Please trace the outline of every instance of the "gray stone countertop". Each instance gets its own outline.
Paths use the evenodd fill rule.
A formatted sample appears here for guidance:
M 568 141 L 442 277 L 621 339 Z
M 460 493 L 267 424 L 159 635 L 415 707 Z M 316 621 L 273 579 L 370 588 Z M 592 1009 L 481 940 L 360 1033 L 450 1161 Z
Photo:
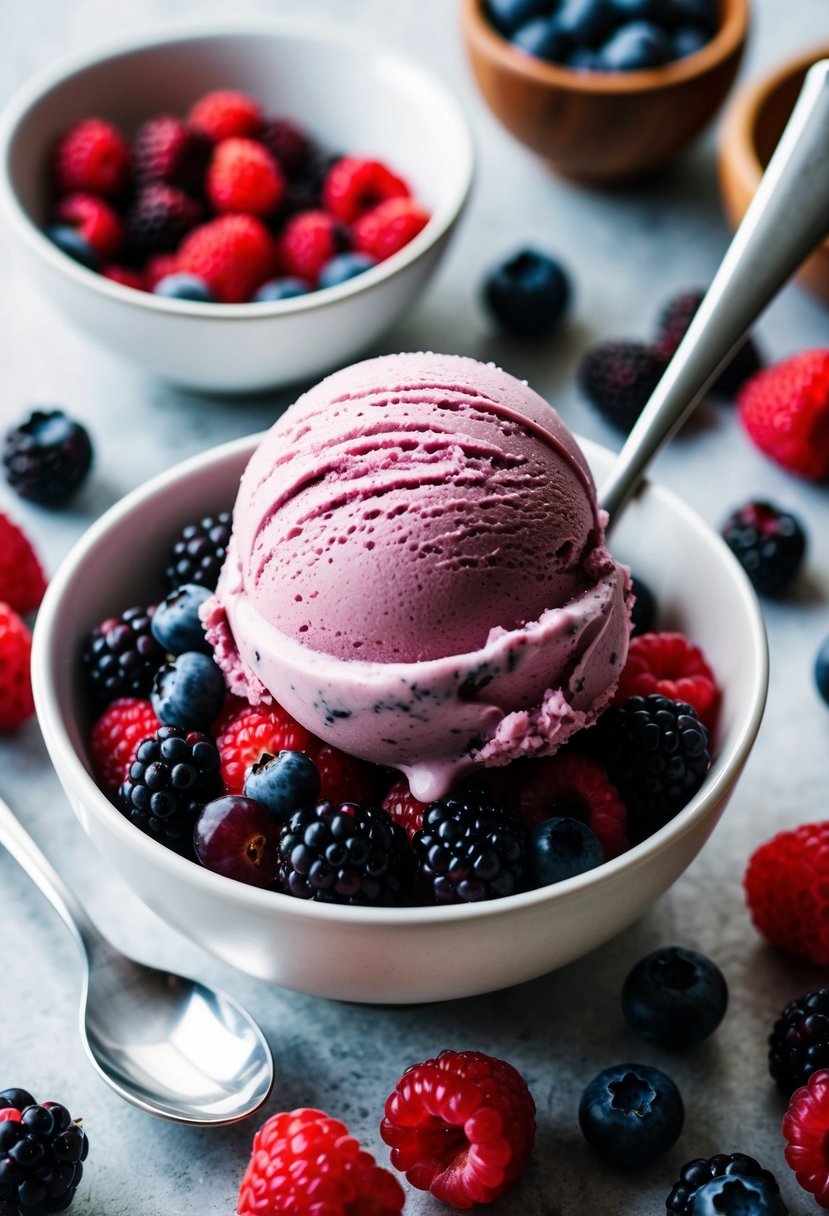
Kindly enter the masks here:
M 0 741 L 0 789 L 105 930 L 124 948 L 231 989 L 261 1021 L 275 1052 L 279 1081 L 265 1112 L 314 1105 L 344 1119 L 383 1164 L 389 1160 L 378 1130 L 384 1100 L 405 1067 L 447 1048 L 480 1050 L 507 1058 L 525 1075 L 538 1104 L 539 1130 L 533 1160 L 518 1188 L 491 1208 L 501 1216 L 569 1216 L 658 1214 L 680 1166 L 690 1157 L 740 1150 L 754 1154 L 777 1173 L 792 1213 L 817 1210 L 784 1166 L 779 1126 L 783 1108 L 766 1075 L 765 1038 L 781 1006 L 827 977 L 762 945 L 749 923 L 740 890 L 749 851 L 781 827 L 827 816 L 829 713 L 812 686 L 812 659 L 829 626 L 829 504 L 825 489 L 798 483 L 750 447 L 729 406 L 707 406 L 658 462 L 657 474 L 716 527 L 731 508 L 752 496 L 764 495 L 800 513 L 812 539 L 807 571 L 787 601 L 764 604 L 771 646 L 771 688 L 762 731 L 731 805 L 711 841 L 677 884 L 637 924 L 587 959 L 516 989 L 447 1004 L 394 1008 L 346 1005 L 273 988 L 220 964 L 161 924 L 96 857 L 64 799 L 35 723 Z M 442 349 L 494 360 L 538 388 L 576 431 L 616 448 L 620 440 L 576 394 L 572 372 L 582 348 L 601 337 L 647 335 L 662 301 L 676 290 L 708 281 L 727 243 L 711 132 L 669 173 L 646 187 L 615 194 L 589 192 L 558 180 L 496 125 L 477 95 L 460 46 L 454 0 L 239 0 L 233 13 L 248 17 L 286 14 L 342 20 L 430 62 L 454 87 L 475 126 L 480 168 L 468 212 L 437 278 L 413 311 L 376 349 Z M 79 975 L 74 945 L 45 903 L 10 859 L 0 856 L 3 909 L 0 956 L 5 1002 L 0 1048 L 0 1088 L 17 1083 L 83 1112 L 92 1145 L 87 1173 L 72 1210 L 79 1216 L 218 1216 L 232 1212 L 257 1120 L 227 1130 L 197 1131 L 154 1120 L 120 1101 L 87 1066 L 76 1030 Z M 51 572 L 92 519 L 145 478 L 210 445 L 268 426 L 290 398 L 285 392 L 238 400 L 182 394 L 109 357 L 57 319 L 15 270 L 5 228 L 0 234 L 4 271 L 0 284 L 0 422 L 10 425 L 34 403 L 60 403 L 87 423 L 97 446 L 95 474 L 72 507 L 58 514 L 27 507 L 0 486 L 0 509 L 10 511 L 34 538 Z M 649 1060 L 673 1074 L 685 1097 L 688 1121 L 677 1148 L 649 1169 L 623 1175 L 601 1165 L 580 1137 L 575 1114 L 582 1087 L 600 1068 L 630 1057 Z M 731 989 L 730 1010 L 717 1035 L 689 1056 L 676 1057 L 640 1044 L 623 1025 L 617 1002 L 622 979 L 633 962 L 657 945 L 680 942 L 710 953 L 724 969 Z M 0 6 L 0 94 L 4 98 L 36 70 L 101 37 L 225 15 L 223 0 L 32 0 Z M 476 299 L 483 269 L 524 241 L 558 252 L 572 270 L 577 293 L 571 321 L 554 341 L 534 348 L 494 337 Z M 827 0 L 754 0 L 753 32 L 742 75 L 749 76 L 829 36 Z M 770 359 L 828 342 L 829 314 L 797 287 L 787 288 L 760 324 L 760 338 Z M 408 1189 L 406 1211 L 425 1215 L 445 1210 L 428 1195 Z

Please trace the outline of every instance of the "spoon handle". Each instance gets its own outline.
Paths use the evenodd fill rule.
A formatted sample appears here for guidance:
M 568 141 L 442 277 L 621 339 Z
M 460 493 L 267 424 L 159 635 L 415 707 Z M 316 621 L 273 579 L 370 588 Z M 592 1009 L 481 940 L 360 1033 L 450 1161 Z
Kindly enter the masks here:
M 809 70 L 797 103 L 757 191 L 686 334 L 620 452 L 600 497 L 612 525 L 641 481 L 647 466 L 695 407 L 762 310 L 829 230 L 829 60 L 822 60 Z
M 23 827 L 4 800 L 0 797 L 0 842 L 32 880 L 56 910 L 72 934 L 82 952 L 88 956 L 92 948 L 101 942 L 101 936 L 76 897 L 67 886 Z

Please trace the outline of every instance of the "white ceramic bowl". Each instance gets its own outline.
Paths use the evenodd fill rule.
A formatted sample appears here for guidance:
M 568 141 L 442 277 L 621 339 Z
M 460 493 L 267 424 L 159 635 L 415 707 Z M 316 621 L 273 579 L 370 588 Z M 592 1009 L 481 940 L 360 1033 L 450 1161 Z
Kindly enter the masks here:
M 84 636 L 99 620 L 161 591 L 146 584 L 147 570 L 161 570 L 170 544 L 185 521 L 232 504 L 241 473 L 259 436 L 218 447 L 162 474 L 115 505 L 83 537 L 52 580 L 38 615 L 33 652 L 33 679 L 37 712 L 52 761 L 84 829 L 105 860 L 160 917 L 224 960 L 252 974 L 298 990 L 345 1000 L 391 1003 L 434 1001 L 494 990 L 540 975 L 586 953 L 627 926 L 673 883 L 698 852 L 719 819 L 754 741 L 764 707 L 767 683 L 766 639 L 761 612 L 745 575 L 722 541 L 678 497 L 651 483 L 628 508 L 613 537 L 613 550 L 652 586 L 661 607 L 661 626 L 682 628 L 707 654 L 724 688 L 715 761 L 701 789 L 678 816 L 644 843 L 597 869 L 559 884 L 479 905 L 375 910 L 319 904 L 245 886 L 187 862 L 138 830 L 114 808 L 93 782 L 86 745 L 89 723 L 83 700 L 78 658 Z M 599 480 L 610 468 L 612 453 L 591 443 L 583 445 Z
M 27 273 L 66 318 L 105 346 L 154 373 L 185 386 L 208 391 L 251 391 L 311 378 L 351 360 L 400 317 L 426 283 L 463 208 L 472 178 L 473 150 L 465 118 L 448 90 L 429 71 L 340 27 L 271 22 L 267 25 L 223 27 L 121 42 L 72 59 L 39 75 L 9 103 L 0 125 L 0 203 L 14 230 Z M 400 252 L 351 282 L 300 298 L 267 304 L 213 305 L 167 299 L 124 287 L 84 268 L 58 250 L 40 230 L 47 219 L 46 168 L 53 141 L 75 121 L 92 116 L 107 117 L 129 133 L 149 115 L 166 112 L 184 115 L 199 95 L 222 86 L 252 93 L 270 114 L 295 117 L 328 149 L 380 157 L 406 178 L 432 217 L 423 231 Z

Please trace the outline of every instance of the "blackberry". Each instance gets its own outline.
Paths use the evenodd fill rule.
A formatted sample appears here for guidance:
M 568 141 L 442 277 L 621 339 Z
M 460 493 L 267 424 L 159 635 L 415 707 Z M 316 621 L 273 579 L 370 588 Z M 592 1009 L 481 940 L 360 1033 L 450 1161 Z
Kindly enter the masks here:
M 628 821 L 632 839 L 640 841 L 661 827 L 683 808 L 700 787 L 711 762 L 708 746 L 708 732 L 690 705 L 654 694 L 645 697 L 635 696 L 605 711 L 583 743 L 606 769 L 628 809 Z
M 197 522 L 186 525 L 172 547 L 165 573 L 172 591 L 186 583 L 195 584 L 215 590 L 231 533 L 231 512 L 223 512 L 215 516 L 206 516 Z
M 689 290 L 674 297 L 664 306 L 657 323 L 658 333 L 657 348 L 666 360 L 670 359 L 676 351 L 703 299 L 705 294 L 702 290 Z M 750 336 L 736 351 L 709 390 L 712 395 L 729 398 L 734 398 L 744 381 L 761 369 L 763 361 L 759 351 Z
M 494 798 L 488 789 L 476 783 L 470 783 L 429 806 L 423 812 L 423 827 L 413 836 L 412 845 L 417 861 L 417 882 L 434 904 L 474 902 L 507 896 L 523 889 L 527 883 L 529 863 L 529 842 L 527 829 L 517 815 Z
M 313 807 L 297 810 L 286 822 L 279 839 L 279 883 L 285 894 L 321 902 L 360 906 L 369 905 L 392 906 L 404 903 L 409 897 L 413 864 L 406 833 L 385 810 L 346 802 L 341 804 L 324 801 Z
M 83 1173 L 83 1163 L 88 1153 L 88 1140 L 78 1120 L 73 1120 L 65 1106 L 55 1103 L 37 1104 L 28 1092 L 18 1089 L 10 1089 L 0 1093 L 0 1115 L 7 1115 L 0 1124 L 0 1216 L 38 1216 L 65 1211 L 70 1205 Z
M 284 118 L 275 118 L 266 123 L 259 138 L 288 178 L 295 178 L 301 175 L 315 153 L 314 146 L 306 133 L 292 121 Z
M 166 724 L 139 745 L 127 777 L 119 791 L 119 808 L 139 829 L 180 853 L 193 857 L 193 829 L 203 806 L 221 794 L 223 786 L 221 777 L 219 753 L 210 739 L 203 734 Z
M 128 247 L 139 256 L 175 251 L 184 236 L 199 222 L 200 210 L 199 205 L 183 191 L 174 186 L 159 182 L 153 182 L 141 189 L 126 217 L 126 233 Z
M 762 501 L 750 501 L 733 512 L 722 526 L 721 535 L 742 566 L 757 592 L 764 595 L 780 594 L 792 581 L 800 569 L 806 550 L 806 535 L 798 519 L 770 503 Z
M 665 361 L 655 349 L 642 343 L 629 341 L 608 341 L 595 344 L 586 351 L 577 370 L 577 383 L 587 398 L 613 426 L 625 433 L 631 430 L 651 396 L 664 371 Z
M 58 506 L 76 492 L 86 478 L 92 463 L 93 451 L 90 437 L 86 429 L 60 409 L 35 409 L 24 422 L 13 428 L 6 435 L 3 460 L 9 485 L 22 497 L 45 506 Z
M 823 988 L 791 1001 L 776 1022 L 769 1038 L 769 1071 L 782 1093 L 788 1098 L 798 1088 L 805 1085 L 816 1070 L 829 1068 L 829 989 Z
M 774 1175 L 763 1167 L 752 1157 L 739 1153 L 729 1155 L 719 1154 L 707 1159 L 694 1159 L 682 1167 L 679 1179 L 674 1185 L 666 1201 L 666 1212 L 674 1216 L 691 1216 L 695 1194 L 700 1188 L 713 1180 L 729 1176 L 755 1179 L 765 1184 L 765 1189 L 770 1195 L 779 1196 L 779 1188 Z M 786 1210 L 781 1205 L 780 1210 L 781 1216 Z M 732 1209 L 723 1207 L 722 1212 Z
M 91 695 L 97 707 L 102 708 L 120 697 L 148 698 L 156 671 L 165 663 L 166 653 L 151 632 L 152 607 L 135 606 L 130 608 L 117 617 L 107 618 L 92 630 L 86 640 L 83 655 L 83 662 Z

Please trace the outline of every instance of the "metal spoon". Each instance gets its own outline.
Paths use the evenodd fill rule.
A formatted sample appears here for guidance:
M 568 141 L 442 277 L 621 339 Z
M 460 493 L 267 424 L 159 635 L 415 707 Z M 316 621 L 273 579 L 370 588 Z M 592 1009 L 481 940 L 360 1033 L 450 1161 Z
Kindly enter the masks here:
M 258 1025 L 234 999 L 199 982 L 140 964 L 115 949 L 96 929 L 80 904 L 5 803 L 0 798 L 0 841 L 51 903 L 73 935 L 86 964 L 79 1012 L 81 1037 L 90 1060 L 100 1075 L 119 1095 L 145 1111 L 174 1121 L 197 1125 L 222 1125 L 236 1122 L 255 1112 L 267 1099 L 273 1084 L 273 1062 L 270 1049 Z
M 743 339 L 750 326 L 813 249 L 829 232 L 829 60 L 820 61 L 809 70 L 797 103 L 757 191 L 684 338 L 622 448 L 600 497 L 612 525 L 640 484 L 647 466 L 699 403 L 703 395 Z

